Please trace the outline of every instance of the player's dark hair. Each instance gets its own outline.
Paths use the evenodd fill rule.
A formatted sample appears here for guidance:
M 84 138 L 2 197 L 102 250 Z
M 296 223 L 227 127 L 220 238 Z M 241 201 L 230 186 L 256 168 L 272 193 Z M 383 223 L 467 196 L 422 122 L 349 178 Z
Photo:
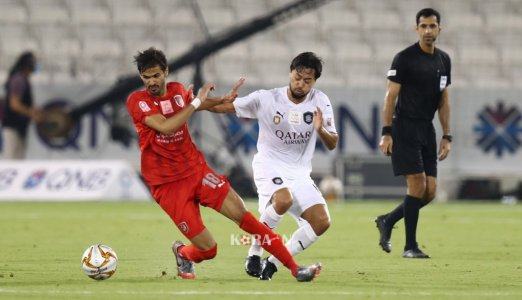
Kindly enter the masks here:
M 321 76 L 322 68 L 322 62 L 321 58 L 317 57 L 313 52 L 303 52 L 295 57 L 292 61 L 290 65 L 290 71 L 296 70 L 299 71 L 306 68 L 312 69 L 315 71 L 314 74 L 316 80 Z
M 432 8 L 423 8 L 425 9 L 421 9 L 416 15 L 416 24 L 419 25 L 420 19 L 422 17 L 426 18 L 429 17 L 434 16 L 437 18 L 437 22 L 440 26 L 441 22 L 441 20 L 440 13 L 434 9 Z
M 148 49 L 143 51 L 139 51 L 137 55 L 134 58 L 134 63 L 136 63 L 138 71 L 141 73 L 147 69 L 152 68 L 158 65 L 164 72 L 167 68 L 167 60 L 165 55 L 162 51 L 152 47 Z

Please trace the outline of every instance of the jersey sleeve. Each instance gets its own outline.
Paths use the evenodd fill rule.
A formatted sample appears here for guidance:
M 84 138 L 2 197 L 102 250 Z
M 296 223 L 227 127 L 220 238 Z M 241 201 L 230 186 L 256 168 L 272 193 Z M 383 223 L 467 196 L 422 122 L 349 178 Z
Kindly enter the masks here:
M 258 113 L 260 109 L 260 99 L 261 91 L 256 91 L 244 97 L 238 98 L 233 102 L 234 108 L 236 112 L 237 117 L 242 118 L 247 118 L 254 119 L 258 117 Z
M 394 58 L 391 66 L 387 73 L 387 76 L 388 80 L 401 84 L 402 84 L 405 78 L 405 62 L 402 53 L 397 53 Z
M 329 99 L 325 94 L 324 96 L 324 104 L 322 109 L 323 113 L 323 125 L 326 130 L 331 133 L 337 133 L 336 127 L 335 126 L 335 122 L 333 108 Z
M 131 94 L 128 98 L 127 103 L 127 109 L 135 124 L 139 123 L 143 123 L 145 117 L 151 115 L 160 114 L 158 106 L 154 105 L 153 101 L 147 98 L 141 98 L 135 94 Z

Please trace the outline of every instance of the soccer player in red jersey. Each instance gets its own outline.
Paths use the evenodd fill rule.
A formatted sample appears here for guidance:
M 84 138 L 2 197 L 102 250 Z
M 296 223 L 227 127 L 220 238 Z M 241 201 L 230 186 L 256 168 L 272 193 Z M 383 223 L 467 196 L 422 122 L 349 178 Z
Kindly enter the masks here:
M 227 178 L 214 172 L 207 164 L 202 154 L 193 143 L 188 128 L 187 121 L 196 110 L 204 110 L 225 102 L 232 102 L 237 96 L 237 91 L 244 80 L 239 80 L 229 93 L 223 97 L 210 99 L 207 94 L 214 88 L 214 84 L 206 83 L 199 91 L 194 99 L 191 86 L 186 90 L 183 85 L 177 82 L 166 82 L 168 71 L 166 58 L 162 51 L 150 48 L 133 57 L 146 89 L 130 93 L 126 104 L 139 136 L 139 144 L 141 152 L 141 166 L 142 174 L 155 200 L 170 217 L 184 235 L 192 242 L 188 246 L 179 241 L 174 242 L 172 249 L 176 257 L 178 268 L 178 276 L 185 279 L 195 279 L 194 264 L 214 258 L 217 253 L 217 244 L 209 231 L 204 225 L 200 214 L 199 205 L 210 207 L 236 223 L 246 232 L 261 237 L 262 247 L 279 259 L 291 272 L 298 281 L 311 281 L 319 274 L 321 267 L 319 263 L 304 267 L 298 266 L 280 238 L 246 209 L 240 196 L 231 188 Z

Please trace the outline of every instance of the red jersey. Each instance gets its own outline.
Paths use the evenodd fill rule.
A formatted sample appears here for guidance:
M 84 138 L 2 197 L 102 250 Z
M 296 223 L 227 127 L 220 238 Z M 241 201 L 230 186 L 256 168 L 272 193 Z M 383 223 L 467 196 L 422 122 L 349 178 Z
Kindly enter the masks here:
M 169 134 L 163 134 L 145 125 L 144 121 L 145 117 L 157 114 L 161 114 L 167 118 L 171 117 L 191 102 L 190 96 L 181 83 L 175 82 L 171 82 L 167 84 L 166 93 L 163 97 L 156 97 L 151 95 L 145 90 L 136 91 L 130 94 L 126 103 L 128 111 L 132 118 L 138 135 L 141 152 L 141 169 L 143 177 L 149 186 L 153 186 L 179 180 L 192 175 L 200 169 L 199 167 L 205 163 L 204 158 L 192 141 L 186 122 L 176 132 Z

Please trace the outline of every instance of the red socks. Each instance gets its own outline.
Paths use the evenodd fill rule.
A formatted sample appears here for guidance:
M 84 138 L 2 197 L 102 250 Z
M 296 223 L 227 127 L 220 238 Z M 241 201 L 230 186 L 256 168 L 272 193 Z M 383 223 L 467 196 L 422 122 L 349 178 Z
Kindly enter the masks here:
M 179 250 L 179 254 L 184 258 L 193 262 L 198 263 L 199 263 L 204 260 L 209 260 L 215 257 L 217 253 L 217 244 L 212 248 L 208 250 L 204 251 L 201 250 L 197 248 L 194 245 L 190 244 L 192 245 L 182 246 Z
M 246 212 L 243 217 L 240 224 L 240 228 L 249 233 L 257 235 L 261 237 L 260 241 L 261 246 L 266 250 L 272 254 L 285 266 L 292 272 L 292 275 L 296 275 L 298 267 L 292 256 L 288 251 L 282 241 L 280 236 L 276 234 L 267 226 L 259 222 L 250 212 Z

